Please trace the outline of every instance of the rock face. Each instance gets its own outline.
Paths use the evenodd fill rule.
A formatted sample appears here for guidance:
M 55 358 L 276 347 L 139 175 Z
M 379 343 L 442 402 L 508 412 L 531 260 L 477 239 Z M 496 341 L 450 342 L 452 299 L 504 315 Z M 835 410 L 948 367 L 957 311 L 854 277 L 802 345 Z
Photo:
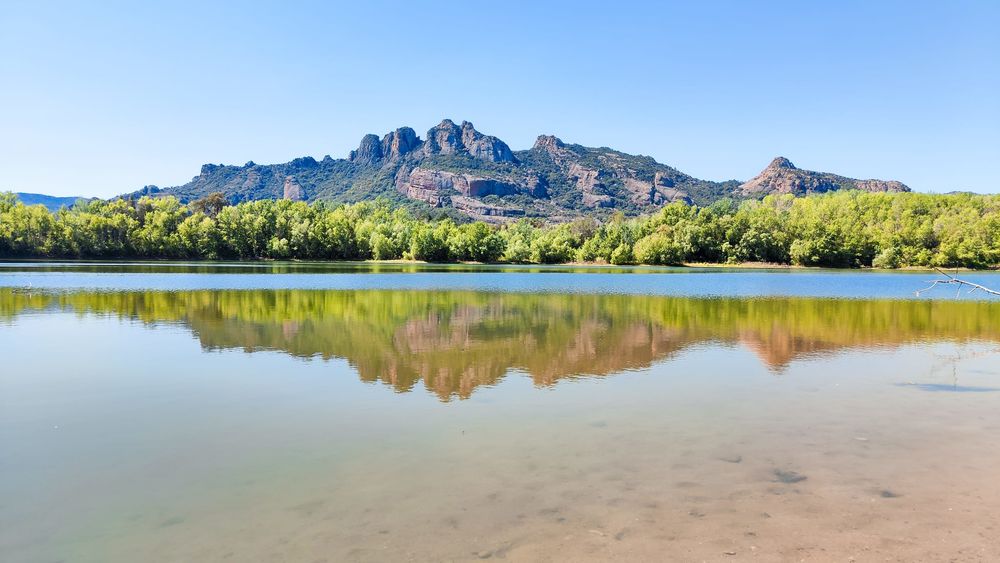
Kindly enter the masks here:
M 319 166 L 319 164 L 312 156 L 307 156 L 294 159 L 288 164 L 293 168 L 310 169 L 315 168 Z
M 524 210 L 515 208 L 503 207 L 487 204 L 472 198 L 461 196 L 453 196 L 451 200 L 453 207 L 469 215 L 481 220 L 488 221 L 495 221 L 499 219 L 507 218 L 520 217 L 525 215 Z
M 306 199 L 304 191 L 299 183 L 295 179 L 293 176 L 286 176 L 283 189 L 283 199 L 295 201 L 303 201 Z
M 482 198 L 490 195 L 503 196 L 515 194 L 519 189 L 518 185 L 498 179 L 480 177 L 443 171 L 439 171 L 416 168 L 406 176 L 397 176 L 397 189 L 409 197 L 427 202 L 437 206 L 448 196 L 455 194 L 469 197 Z
M 426 141 L 421 141 L 412 128 L 404 127 L 385 135 L 380 141 L 375 134 L 367 134 L 361 141 L 358 148 L 350 153 L 349 161 L 365 165 L 382 165 L 396 163 L 408 154 L 419 150 L 419 154 L 424 157 L 436 155 L 466 155 L 478 160 L 514 163 L 516 159 L 508 146 L 496 137 L 484 135 L 476 130 L 471 122 L 463 121 L 460 127 L 449 119 L 445 119 L 439 124 L 428 131 Z
M 787 194 L 802 195 L 847 189 L 856 189 L 871 192 L 906 192 L 910 190 L 907 186 L 897 181 L 873 180 L 859 180 L 828 173 L 810 171 L 797 168 L 787 158 L 777 157 L 757 176 L 739 186 L 737 193 L 742 196 L 749 197 L 773 194 Z
M 533 148 L 547 152 L 551 154 L 557 154 L 564 147 L 564 143 L 560 139 L 553 135 L 539 135 L 537 138 Z
M 582 196 L 582 200 L 584 204 L 590 207 L 612 207 L 611 197 L 604 193 L 605 187 L 600 180 L 601 171 L 584 167 L 579 164 L 574 162 L 569 165 L 567 172 L 569 178 L 574 181 Z
M 418 169 L 413 170 L 408 176 L 397 177 L 397 189 L 408 197 L 426 202 L 436 207 L 440 207 L 454 188 L 457 175 L 447 172 L 424 170 Z
M 409 127 L 403 127 L 385 135 L 382 140 L 382 153 L 385 158 L 391 162 L 397 161 L 407 154 L 415 150 L 420 146 L 421 142 L 413 129 Z
M 583 205 L 592 208 L 616 207 L 619 203 L 611 184 L 619 184 L 618 195 L 639 206 L 661 205 L 675 201 L 692 202 L 691 198 L 682 190 L 674 188 L 674 176 L 684 177 L 668 167 L 658 166 L 663 169 L 641 170 L 654 161 L 646 158 L 647 162 L 631 162 L 635 157 L 607 149 L 592 149 L 569 147 L 555 136 L 543 135 L 538 137 L 532 150 L 543 155 L 559 167 L 579 192 Z M 580 149 L 592 154 L 580 154 Z
M 552 135 L 539 135 L 531 149 L 515 151 L 498 138 L 478 132 L 470 121 L 458 125 L 447 118 L 429 130 L 423 141 L 411 127 L 401 127 L 382 136 L 366 134 L 347 159 L 301 157 L 283 164 L 259 165 L 251 161 L 242 166 L 206 164 L 188 184 L 156 191 L 140 190 L 131 195 L 176 196 L 185 202 L 222 191 L 231 203 L 260 199 L 322 200 L 337 203 L 388 197 L 399 202 L 418 201 L 434 207 L 448 208 L 477 219 L 501 221 L 525 215 L 558 222 L 583 216 L 606 217 L 619 211 L 629 215 L 652 213 L 672 202 L 707 204 L 727 197 L 744 198 L 759 197 L 772 193 L 807 194 L 840 189 L 893 192 L 909 190 L 900 182 L 855 179 L 797 169 L 788 159 L 776 158 L 761 174 L 744 184 L 737 181 L 716 182 L 697 179 L 646 156 L 628 154 L 605 147 L 587 147 L 565 142 Z
M 358 149 L 350 153 L 349 160 L 356 163 L 371 165 L 381 163 L 383 156 L 382 143 L 376 135 L 372 134 L 368 134 L 363 137 Z
M 449 119 L 445 119 L 438 125 L 428 130 L 426 141 L 423 148 L 425 154 L 428 155 L 440 154 L 444 155 L 457 154 L 464 148 L 461 141 L 462 130 Z
M 516 162 L 514 155 L 507 145 L 496 137 L 484 135 L 477 131 L 471 122 L 464 121 L 460 127 L 450 120 L 446 118 L 438 125 L 430 129 L 427 134 L 427 139 L 423 147 L 424 154 L 428 156 L 437 154 L 446 155 L 453 155 L 466 154 L 476 159 L 492 162 Z
M 380 140 L 376 135 L 372 134 L 365 135 L 359 144 L 359 148 L 351 152 L 348 160 L 359 164 L 377 166 L 396 162 L 419 147 L 421 143 L 414 130 L 408 127 L 403 127 L 387 134 Z
M 464 147 L 472 157 L 493 162 L 517 162 L 511 150 L 505 143 L 493 136 L 485 136 L 475 130 L 471 122 L 463 121 L 461 128 L 461 139 Z
M 911 191 L 909 187 L 898 181 L 886 180 L 868 179 L 866 180 L 854 180 L 854 184 L 853 188 L 858 190 L 870 192 L 888 192 L 892 193 L 907 192 Z

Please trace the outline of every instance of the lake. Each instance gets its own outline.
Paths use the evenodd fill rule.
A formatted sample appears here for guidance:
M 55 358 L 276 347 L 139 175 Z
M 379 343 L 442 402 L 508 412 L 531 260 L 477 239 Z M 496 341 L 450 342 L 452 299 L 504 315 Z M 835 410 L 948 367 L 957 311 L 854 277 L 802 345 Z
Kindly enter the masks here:
M 915 297 L 936 274 L 853 271 L 581 267 L 501 267 L 344 264 L 0 263 L 0 560 L 7 562 L 617 560 L 820 561 L 988 561 L 1000 558 L 1000 301 L 943 288 Z M 970 273 L 963 278 L 1000 288 L 998 273 Z

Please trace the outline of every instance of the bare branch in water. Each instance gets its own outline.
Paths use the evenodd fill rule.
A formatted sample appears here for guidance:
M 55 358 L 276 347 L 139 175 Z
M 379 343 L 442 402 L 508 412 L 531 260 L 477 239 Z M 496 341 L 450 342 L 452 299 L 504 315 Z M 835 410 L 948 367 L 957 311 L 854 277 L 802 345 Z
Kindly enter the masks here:
M 993 295 L 1000 296 L 1000 292 L 989 288 L 979 284 L 960 279 L 947 273 L 940 269 L 936 268 L 934 269 L 946 278 L 935 280 L 927 287 L 914 293 L 918 296 L 934 288 L 939 285 L 944 285 L 948 284 L 958 286 L 958 292 L 960 293 L 964 286 L 970 288 L 968 292 L 970 294 L 976 291 L 981 291 Z

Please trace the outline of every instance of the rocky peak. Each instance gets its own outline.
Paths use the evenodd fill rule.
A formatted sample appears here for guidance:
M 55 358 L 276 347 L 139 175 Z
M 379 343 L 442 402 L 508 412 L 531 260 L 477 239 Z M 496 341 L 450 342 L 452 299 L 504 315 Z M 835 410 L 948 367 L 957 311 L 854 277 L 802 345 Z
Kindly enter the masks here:
M 781 169 L 798 170 L 791 161 L 784 157 L 778 156 L 772 160 L 772 162 L 768 165 L 767 169 Z
M 645 156 L 627 154 L 604 147 L 593 148 L 564 142 L 552 135 L 539 135 L 531 149 L 514 153 L 498 138 L 478 132 L 472 122 L 444 120 L 429 130 L 424 141 L 410 127 L 402 127 L 384 135 L 365 135 L 347 160 L 305 157 L 284 163 L 262 165 L 249 162 L 242 166 L 208 164 L 188 183 L 164 191 L 188 201 L 216 192 L 223 192 L 229 201 L 246 201 L 274 197 L 310 201 L 321 199 L 338 203 L 378 197 L 394 186 L 403 197 L 455 209 L 474 217 L 510 217 L 515 212 L 559 221 L 594 213 L 605 217 L 607 207 L 631 214 L 648 213 L 669 202 L 682 201 L 707 204 L 724 197 L 758 198 L 770 194 L 802 195 L 844 189 L 880 192 L 909 191 L 905 185 L 891 181 L 854 179 L 836 175 L 799 169 L 786 158 L 777 156 L 753 179 L 745 183 L 700 181 Z M 136 198 L 149 192 L 140 190 L 128 196 Z
M 461 139 L 464 147 L 472 157 L 494 162 L 517 162 L 510 148 L 504 142 L 493 136 L 486 136 L 475 130 L 473 123 L 464 120 L 461 127 Z
M 871 192 L 903 192 L 910 191 L 908 187 L 897 181 L 873 180 L 859 180 L 828 173 L 798 169 L 785 157 L 776 157 L 759 175 L 737 187 L 737 194 L 744 196 L 759 196 L 771 194 L 787 194 L 802 195 L 847 189 L 854 189 Z
M 381 140 L 374 134 L 365 135 L 362 139 L 358 148 L 350 153 L 349 160 L 360 164 L 371 165 L 379 165 L 385 161 L 394 162 L 419 147 L 421 141 L 412 128 L 402 127 L 385 135 Z
M 295 176 L 286 176 L 283 188 L 283 199 L 295 201 L 304 201 L 306 198 L 304 190 L 294 177 Z
M 418 156 L 466 154 L 474 158 L 495 162 L 517 162 L 510 147 L 496 137 L 484 135 L 476 130 L 471 122 L 465 121 L 459 126 L 449 119 L 444 119 L 442 122 L 428 131 L 426 141 L 422 141 L 410 127 L 403 127 L 384 136 L 381 141 L 374 135 L 366 135 L 361 141 L 358 148 L 350 153 L 349 161 L 366 165 L 378 165 L 388 162 L 395 162 L 406 155 L 419 149 Z
M 349 158 L 350 161 L 362 164 L 372 165 L 380 162 L 383 156 L 382 143 L 376 135 L 372 134 L 367 134 L 362 139 L 358 149 L 351 152 Z
M 418 148 L 422 142 L 411 127 L 401 127 L 383 137 L 382 142 L 381 151 L 383 157 L 391 161 L 397 160 L 406 154 L 411 152 Z
M 294 159 L 289 163 L 292 167 L 297 168 L 314 168 L 318 166 L 318 162 L 314 158 L 310 156 L 305 156 Z
M 444 119 L 440 124 L 430 129 L 427 133 L 427 139 L 425 145 L 426 154 L 456 154 L 462 151 L 464 147 L 462 144 L 462 130 L 453 122 L 449 119 Z
M 463 121 L 460 128 L 461 132 L 461 141 L 464 146 L 468 146 L 473 143 L 482 138 L 483 136 L 480 132 L 476 131 L 473 124 L 468 121 Z
M 495 162 L 517 162 L 509 146 L 496 137 L 484 135 L 476 130 L 471 122 L 465 121 L 459 126 L 449 119 L 445 119 L 438 125 L 430 129 L 427 134 L 427 139 L 423 151 L 425 155 L 442 154 L 446 155 L 457 154 L 467 154 L 475 158 Z
M 551 153 L 565 146 L 564 144 L 560 139 L 553 135 L 539 135 L 537 138 L 533 148 L 537 149 L 541 149 Z

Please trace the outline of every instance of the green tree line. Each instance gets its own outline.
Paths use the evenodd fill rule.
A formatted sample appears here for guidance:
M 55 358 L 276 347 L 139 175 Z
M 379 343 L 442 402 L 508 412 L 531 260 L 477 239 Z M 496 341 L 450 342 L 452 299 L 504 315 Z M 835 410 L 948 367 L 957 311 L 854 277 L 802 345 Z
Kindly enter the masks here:
M 588 218 L 555 225 L 542 225 L 527 219 L 499 226 L 479 222 L 457 223 L 449 219 L 425 221 L 382 200 L 335 206 L 278 200 L 262 200 L 229 205 L 219 193 L 185 205 L 174 197 L 143 197 L 136 200 L 96 200 L 50 212 L 42 206 L 24 206 L 11 194 L 0 194 L 0 258 L 81 258 L 377 260 L 404 259 L 437 262 L 461 261 L 533 263 L 598 262 L 617 264 L 671 265 L 694 262 L 715 263 L 762 262 L 810 266 L 894 268 L 912 266 L 987 268 L 1000 266 L 1000 195 L 839 192 L 807 197 L 774 196 L 748 201 L 723 200 L 703 207 L 672 203 L 653 215 L 629 219 L 619 214 L 603 224 Z

